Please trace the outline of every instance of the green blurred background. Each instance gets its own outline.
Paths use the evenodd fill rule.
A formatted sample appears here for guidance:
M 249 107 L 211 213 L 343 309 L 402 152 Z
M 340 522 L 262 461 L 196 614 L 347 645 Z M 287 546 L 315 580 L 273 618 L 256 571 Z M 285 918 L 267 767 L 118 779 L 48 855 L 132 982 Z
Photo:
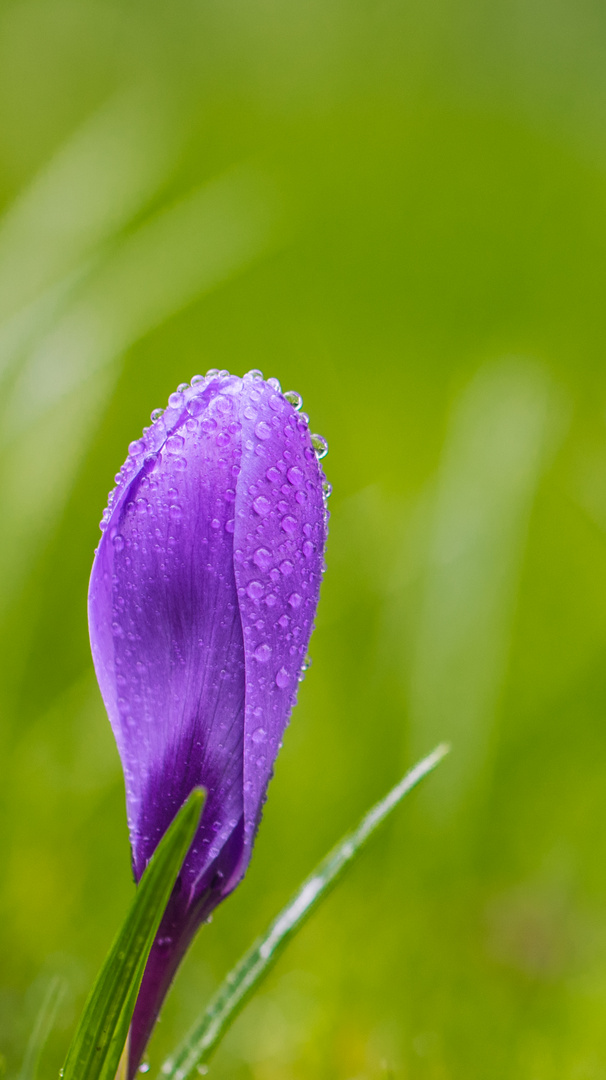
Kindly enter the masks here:
M 153 1069 L 190 1024 L 228 968 L 330 845 L 421 754 L 442 738 L 453 739 L 454 754 L 402 808 L 292 945 L 230 1033 L 211 1068 L 218 1080 L 603 1080 L 606 1070 L 606 9 L 593 0 L 176 0 L 25 0 L 0 6 L 0 706 L 0 1044 L 9 1076 L 17 1076 L 41 1000 L 55 975 L 68 987 L 40 1065 L 43 1080 L 55 1076 L 84 995 L 132 896 L 121 771 L 90 664 L 85 609 L 87 581 L 102 508 L 128 444 L 179 383 L 212 366 L 241 373 L 254 366 L 302 393 L 315 430 L 329 439 L 328 474 L 334 486 L 327 572 L 312 648 L 313 664 L 284 743 L 248 878 L 199 935 L 173 989 L 149 1052 Z

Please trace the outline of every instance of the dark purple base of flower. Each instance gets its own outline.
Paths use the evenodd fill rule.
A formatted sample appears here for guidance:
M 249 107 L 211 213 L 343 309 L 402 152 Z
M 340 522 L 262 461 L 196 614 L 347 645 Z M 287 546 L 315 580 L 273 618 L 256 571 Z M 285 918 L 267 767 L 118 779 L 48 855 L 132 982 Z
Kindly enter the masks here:
M 205 920 L 217 904 L 220 898 L 215 891 L 208 889 L 205 895 L 199 898 L 195 906 L 184 911 L 182 898 L 172 895 L 150 953 L 137 999 L 130 1030 L 128 1080 L 132 1080 L 136 1074 L 164 1000 L 181 961 L 201 923 Z
M 134 1079 L 164 1000 L 179 966 L 200 925 L 231 892 L 242 878 L 242 871 L 237 869 L 241 863 L 243 846 L 243 828 L 240 820 L 218 857 L 206 871 L 203 882 L 197 882 L 193 894 L 196 898 L 190 903 L 191 893 L 184 889 L 181 875 L 177 880 L 150 953 L 139 991 L 130 1030 L 128 1080 Z

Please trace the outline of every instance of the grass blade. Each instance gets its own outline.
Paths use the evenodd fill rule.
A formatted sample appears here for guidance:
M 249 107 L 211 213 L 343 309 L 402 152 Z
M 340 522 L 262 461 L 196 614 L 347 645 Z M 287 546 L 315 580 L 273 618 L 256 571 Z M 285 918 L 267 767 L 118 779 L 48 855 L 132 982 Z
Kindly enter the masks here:
M 416 764 L 392 790 L 366 814 L 356 829 L 348 834 L 331 850 L 271 924 L 265 934 L 259 938 L 231 971 L 212 999 L 202 1017 L 174 1054 L 165 1061 L 160 1074 L 163 1080 L 192 1080 L 212 1055 L 219 1042 L 250 996 L 268 972 L 281 951 L 312 911 L 327 894 L 347 866 L 353 862 L 369 838 L 408 792 L 424 777 L 431 772 L 449 751 L 447 744 L 441 744 L 432 753 Z
M 18 1080 L 36 1080 L 40 1057 L 53 1027 L 58 1009 L 66 990 L 65 980 L 58 976 L 54 976 L 49 982 L 28 1043 L 26 1049 Z
M 95 982 L 70 1047 L 63 1072 L 63 1080 L 114 1080 L 126 1039 L 146 961 L 169 897 L 199 823 L 205 796 L 203 789 L 195 788 L 160 842 L 139 884 L 133 903 Z

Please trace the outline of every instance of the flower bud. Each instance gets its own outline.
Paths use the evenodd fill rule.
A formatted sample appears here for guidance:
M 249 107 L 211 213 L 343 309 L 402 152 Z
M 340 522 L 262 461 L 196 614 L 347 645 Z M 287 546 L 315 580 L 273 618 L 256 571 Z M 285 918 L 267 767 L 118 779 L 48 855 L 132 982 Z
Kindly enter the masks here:
M 242 878 L 249 862 L 267 788 L 303 670 L 319 594 L 328 516 L 323 492 L 328 489 L 298 395 L 283 395 L 276 380 L 265 381 L 257 371 L 240 378 L 224 372 L 212 372 L 171 394 L 167 411 L 154 410 L 152 426 L 130 448 L 101 523 L 102 537 L 94 559 L 89 592 L 90 637 L 95 669 L 124 768 L 128 821 L 135 878 L 138 882 L 162 835 L 194 786 L 201 785 L 208 791 L 202 821 L 172 895 L 147 964 L 131 1030 L 131 1076 L 137 1066 L 170 981 L 197 927 Z

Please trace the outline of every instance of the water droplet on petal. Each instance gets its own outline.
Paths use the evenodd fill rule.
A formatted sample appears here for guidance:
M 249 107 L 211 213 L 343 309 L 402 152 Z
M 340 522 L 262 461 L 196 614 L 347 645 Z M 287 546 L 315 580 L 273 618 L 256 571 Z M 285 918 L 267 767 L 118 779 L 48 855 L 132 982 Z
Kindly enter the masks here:
M 287 515 L 281 519 L 281 527 L 284 532 L 290 537 L 294 536 L 297 531 L 297 522 L 295 518 Z
M 278 625 L 283 629 L 287 628 L 290 622 L 290 617 L 285 614 L 283 614 L 278 621 Z
M 331 496 L 333 488 L 330 482 L 324 479 L 322 483 L 322 492 L 325 499 L 327 499 Z
M 246 592 L 249 597 L 254 600 L 260 599 L 264 593 L 264 588 L 261 582 L 255 580 L 250 582 L 246 588 Z
M 259 744 L 265 741 L 267 732 L 262 728 L 258 728 L 253 732 L 251 737 L 254 744 Z
M 152 423 L 156 423 L 163 415 L 165 410 L 162 408 L 156 408 L 151 412 L 150 417 Z
M 271 509 L 271 503 L 269 499 L 261 495 L 256 498 L 253 502 L 253 508 L 259 516 L 264 517 L 268 515 Z
M 312 446 L 318 459 L 322 459 L 328 454 L 328 442 L 324 437 L 318 434 L 311 434 L 311 440 Z
M 195 386 L 203 382 L 204 380 L 204 376 L 197 374 L 192 377 L 191 382 L 191 386 Z
M 220 523 L 219 519 L 215 518 L 211 520 L 211 526 L 214 530 L 218 530 L 220 527 Z
M 290 606 L 294 609 L 299 608 L 302 602 L 302 598 L 301 595 L 295 592 L 289 597 L 288 602 Z
M 213 368 L 209 368 L 206 373 L 206 377 L 209 378 L 215 377 L 219 375 L 219 369 Z
M 191 417 L 198 417 L 204 410 L 205 406 L 201 397 L 192 397 L 187 403 L 186 408 Z
M 289 680 L 289 674 L 285 667 L 281 667 L 277 673 L 275 679 L 276 684 L 280 689 L 284 689 L 288 686 Z
M 310 558 L 313 553 L 315 549 L 314 545 L 311 541 L 307 540 L 303 543 L 302 550 L 305 558 Z
M 255 428 L 255 433 L 257 437 L 262 440 L 268 440 L 271 436 L 271 429 L 269 425 L 264 421 L 260 421 Z
M 280 383 L 278 379 L 271 376 L 267 381 L 268 385 L 277 392 L 281 392 L 281 387 Z
M 270 569 L 273 561 L 271 553 L 265 547 L 260 547 L 253 553 L 253 561 L 258 568 L 265 572 Z
M 302 469 L 297 466 L 290 467 L 286 474 L 289 483 L 295 487 L 301 487 L 304 482 L 304 474 Z
M 123 550 L 125 545 L 124 539 L 119 533 L 113 537 L 112 542 L 115 550 L 119 552 Z
M 266 663 L 270 658 L 272 651 L 271 646 L 266 643 L 262 643 L 254 650 L 254 658 L 260 663 Z
M 263 379 L 263 372 L 259 369 L 252 369 L 243 376 L 244 381 L 258 381 Z
M 170 453 L 179 454 L 183 449 L 185 440 L 182 436 L 175 434 L 166 439 L 165 447 Z
M 300 410 L 302 408 L 303 402 L 302 396 L 298 392 L 294 391 L 286 391 L 283 395 L 286 400 L 291 404 L 296 411 Z
M 284 560 L 280 565 L 280 569 L 281 573 L 285 576 L 289 576 L 294 570 L 294 566 L 292 562 L 288 560 Z
M 168 402 L 171 407 L 175 408 L 179 408 L 183 403 L 183 392 L 177 391 L 169 396 Z

